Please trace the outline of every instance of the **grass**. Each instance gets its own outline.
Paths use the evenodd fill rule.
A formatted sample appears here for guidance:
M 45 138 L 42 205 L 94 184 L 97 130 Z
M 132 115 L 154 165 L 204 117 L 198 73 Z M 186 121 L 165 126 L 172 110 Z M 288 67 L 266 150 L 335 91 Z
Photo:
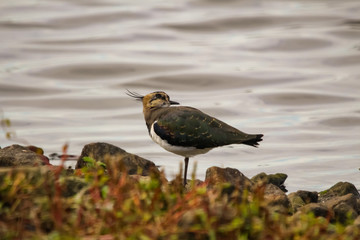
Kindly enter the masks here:
M 254 192 L 241 193 L 227 184 L 207 189 L 206 184 L 195 186 L 194 181 L 190 190 L 184 190 L 180 174 L 171 182 L 167 182 L 163 173 L 157 174 L 153 173 L 150 177 L 136 177 L 127 175 L 120 163 L 109 162 L 105 165 L 87 157 L 88 166 L 70 175 L 62 166 L 50 170 L 46 168 L 26 168 L 0 172 L 0 239 L 137 239 L 141 240 L 166 239 L 172 240 L 181 239 L 306 239 L 360 239 L 360 231 L 351 222 L 347 225 L 331 222 L 327 219 L 307 214 L 286 215 L 274 212 L 264 198 L 264 186 L 259 185 Z

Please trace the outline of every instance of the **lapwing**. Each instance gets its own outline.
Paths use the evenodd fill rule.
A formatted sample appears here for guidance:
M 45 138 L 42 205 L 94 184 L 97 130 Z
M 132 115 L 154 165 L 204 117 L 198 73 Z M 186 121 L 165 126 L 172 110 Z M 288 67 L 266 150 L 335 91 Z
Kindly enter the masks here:
M 183 106 L 171 106 L 174 105 L 179 105 L 179 103 L 171 100 L 165 92 L 161 91 L 157 91 L 143 96 L 137 93 L 128 90 L 127 95 L 141 101 L 143 105 L 143 112 L 147 128 L 150 136 L 152 140 L 168 151 L 185 157 L 184 185 L 186 185 L 186 180 L 189 158 L 199 154 L 204 154 L 214 148 L 226 145 L 235 144 L 243 144 L 255 147 L 258 147 L 258 142 L 262 141 L 263 134 L 247 134 L 193 107 Z

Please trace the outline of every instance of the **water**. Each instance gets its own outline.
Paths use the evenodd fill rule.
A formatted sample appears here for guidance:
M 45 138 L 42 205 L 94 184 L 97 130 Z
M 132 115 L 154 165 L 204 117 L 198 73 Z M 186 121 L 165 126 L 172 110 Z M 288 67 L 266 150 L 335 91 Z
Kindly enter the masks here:
M 69 153 L 80 154 L 83 145 L 97 141 L 112 143 L 128 151 L 149 159 L 164 167 L 169 179 L 178 172 L 182 158 L 167 152 L 150 140 L 144 123 L 141 105 L 124 94 L 127 89 L 144 94 L 157 90 L 165 90 L 175 101 L 198 108 L 246 132 L 265 134 L 264 140 L 258 149 L 237 145 L 215 149 L 206 154 L 190 159 L 190 173 L 193 168 L 193 162 L 197 162 L 197 177 L 203 180 L 207 167 L 214 166 L 237 168 L 249 177 L 261 172 L 272 173 L 283 172 L 288 174 L 287 187 L 291 192 L 299 189 L 320 191 L 340 181 L 350 181 L 360 188 L 360 7 L 359 1 L 301 1 L 207 1 L 203 0 L 171 1 L 80 1 L 25 1 L 18 0 L 0 2 L 0 108 L 12 124 L 0 134 L 0 143 L 2 147 L 15 143 L 31 144 L 43 147 L 46 154 L 61 152 L 62 145 L 69 143 Z M 4 131 L 12 131 L 16 134 L 11 141 L 6 139 Z

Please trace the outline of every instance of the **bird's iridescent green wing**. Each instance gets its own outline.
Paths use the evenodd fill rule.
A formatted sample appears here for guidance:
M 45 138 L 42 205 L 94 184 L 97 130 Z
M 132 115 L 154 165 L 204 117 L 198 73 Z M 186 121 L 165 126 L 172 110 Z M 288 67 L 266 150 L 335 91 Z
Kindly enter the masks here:
M 210 148 L 236 143 L 241 143 L 251 139 L 250 135 L 244 133 L 215 118 L 212 117 L 196 109 L 185 107 L 179 107 L 177 108 L 171 108 L 164 114 L 157 121 L 154 125 L 154 129 L 155 133 L 170 144 L 175 146 L 194 147 L 199 149 Z

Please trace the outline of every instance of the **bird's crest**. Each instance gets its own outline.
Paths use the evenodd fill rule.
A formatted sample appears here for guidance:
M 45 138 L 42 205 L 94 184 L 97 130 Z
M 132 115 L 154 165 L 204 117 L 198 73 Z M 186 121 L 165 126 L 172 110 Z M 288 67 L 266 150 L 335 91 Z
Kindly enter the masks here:
M 133 92 L 127 89 L 125 90 L 127 90 L 126 94 L 129 96 L 134 98 L 138 101 L 142 101 L 144 97 L 145 96 L 143 96 L 140 94 L 136 92 Z

